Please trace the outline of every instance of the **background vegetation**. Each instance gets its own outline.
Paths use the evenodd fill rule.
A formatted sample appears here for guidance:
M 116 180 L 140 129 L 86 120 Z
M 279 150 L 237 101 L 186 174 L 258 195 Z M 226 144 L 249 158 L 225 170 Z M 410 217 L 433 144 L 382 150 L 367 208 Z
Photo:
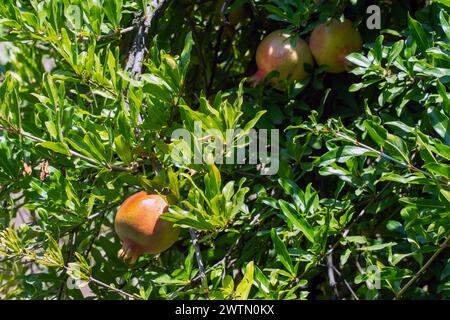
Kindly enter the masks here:
M 450 104 L 449 100 L 450 60 L 450 34 L 449 1 L 380 1 L 382 30 L 368 30 L 366 25 L 368 1 L 237 0 L 228 2 L 201 0 L 154 1 L 100 0 L 4 0 L 0 4 L 0 295 L 4 299 L 218 299 L 450 299 L 450 265 L 448 243 L 450 236 Z M 254 51 L 264 35 L 282 27 L 306 39 L 314 27 L 330 18 L 345 16 L 357 25 L 364 39 L 364 52 L 348 57 L 357 67 L 350 73 L 332 75 L 316 67 L 308 83 L 297 83 L 284 92 L 263 85 L 253 88 L 241 81 L 255 72 Z M 169 140 L 174 128 L 190 129 L 198 144 L 208 143 L 194 136 L 193 121 L 201 119 L 206 127 L 279 129 L 281 134 L 281 165 L 276 176 L 263 176 L 255 165 L 181 165 L 168 155 L 181 142 Z M 120 242 L 112 229 L 116 209 L 128 195 L 143 189 L 168 194 L 174 204 L 166 217 L 184 227 L 178 241 L 171 249 L 157 256 L 143 255 L 132 268 L 117 258 Z M 227 23 L 228 13 L 244 5 L 249 16 L 236 25 Z M 188 228 L 199 239 L 197 253 Z M 368 285 L 379 279 L 379 288 Z

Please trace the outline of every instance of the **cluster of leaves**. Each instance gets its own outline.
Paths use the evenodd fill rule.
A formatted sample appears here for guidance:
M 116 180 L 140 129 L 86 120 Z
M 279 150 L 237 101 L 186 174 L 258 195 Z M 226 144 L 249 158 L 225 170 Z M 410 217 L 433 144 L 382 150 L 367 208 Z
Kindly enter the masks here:
M 367 30 L 363 21 L 369 1 L 294 1 L 268 0 L 228 1 L 225 9 L 222 1 L 169 1 L 154 19 L 145 42 L 148 49 L 142 74 L 134 78 L 127 67 L 145 12 L 152 8 L 152 1 L 78 1 L 74 0 L 6 1 L 0 3 L 0 245 L 0 298 L 73 299 L 88 297 L 99 299 L 180 299 L 305 299 L 446 298 L 450 297 L 450 260 L 446 257 L 450 223 L 450 151 L 449 142 L 450 20 L 445 0 L 426 5 L 420 1 L 381 1 L 385 31 Z M 307 83 L 297 84 L 283 92 L 266 86 L 250 88 L 242 80 L 256 70 L 253 57 L 259 41 L 266 33 L 282 27 L 305 36 L 320 22 L 344 15 L 356 22 L 365 40 L 365 51 L 347 57 L 356 66 L 350 74 L 330 75 L 317 68 Z M 120 242 L 113 230 L 114 213 L 126 197 L 141 189 L 166 194 L 172 204 L 165 218 L 183 227 L 179 239 L 172 248 L 157 256 L 142 256 L 132 268 L 117 258 Z M 252 164 L 211 164 L 218 143 L 236 150 L 247 147 L 238 140 L 254 129 L 280 129 L 280 169 L 275 176 L 261 175 L 261 168 Z M 248 18 L 235 25 L 227 24 L 223 16 L 242 6 L 251 11 Z M 193 162 L 193 150 L 205 150 L 203 162 Z M 223 138 L 213 142 L 206 133 L 213 129 Z M 181 138 L 172 134 L 181 128 L 188 135 Z M 227 136 L 228 129 L 239 129 L 237 136 Z M 198 244 L 190 238 L 197 234 Z

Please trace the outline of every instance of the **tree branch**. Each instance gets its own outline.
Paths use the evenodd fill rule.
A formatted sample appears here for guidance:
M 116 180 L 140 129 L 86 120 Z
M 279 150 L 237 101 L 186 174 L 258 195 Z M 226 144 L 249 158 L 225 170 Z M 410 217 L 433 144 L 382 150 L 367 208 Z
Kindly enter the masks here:
M 72 258 L 75 248 L 76 240 L 78 234 L 78 230 L 75 230 L 74 232 L 70 234 L 69 241 L 70 242 L 69 247 L 68 254 L 65 263 L 65 267 L 67 267 L 69 262 L 73 259 Z M 65 289 L 66 288 L 65 281 L 67 278 L 67 273 L 64 277 L 64 278 L 58 291 L 58 300 L 61 300 L 63 297 Z
M 147 6 L 143 14 L 142 23 L 138 27 L 138 31 L 133 43 L 132 49 L 129 55 L 128 62 L 125 71 L 131 70 L 131 77 L 138 77 L 142 72 L 142 66 L 146 49 L 146 37 L 148 36 L 151 23 L 158 11 L 160 11 L 169 0 L 152 0 L 150 5 Z
M 423 266 L 413 277 L 396 295 L 394 299 L 394 300 L 398 300 L 402 298 L 403 295 L 414 282 L 418 280 L 418 278 L 424 274 L 425 272 L 431 265 L 444 249 L 446 249 L 450 241 L 450 234 L 446 239 L 439 247 L 439 248 L 433 255 Z
M 360 142 L 346 135 L 339 132 L 333 133 L 338 137 L 339 137 L 348 141 L 359 147 L 364 148 L 375 153 L 380 157 L 391 161 L 400 166 L 422 174 L 431 179 L 436 180 L 442 183 L 446 186 L 450 186 L 450 182 L 441 178 L 438 179 L 428 172 L 416 167 L 410 163 L 406 163 L 395 158 L 387 154 L 382 151 L 378 150 Z
M 136 296 L 119 289 L 111 286 L 96 279 L 90 276 L 89 281 L 92 282 L 97 285 L 105 288 L 132 299 L 137 299 L 138 297 Z
M 203 286 L 207 294 L 208 290 L 208 287 L 205 270 L 204 265 L 202 259 L 200 248 L 198 244 L 198 240 L 194 229 L 190 228 L 189 231 L 192 241 L 193 246 L 194 248 L 197 261 L 199 268 L 200 278 Z
M 341 277 L 348 290 L 349 290 L 355 300 L 359 300 L 358 296 L 356 294 L 353 290 L 348 282 L 342 275 L 340 271 L 334 266 L 333 267 L 333 268 L 337 275 Z
M 0 126 L 0 130 L 4 130 L 24 137 L 39 143 L 43 143 L 48 141 L 41 138 L 35 136 L 20 129 L 12 128 L 6 128 L 1 125 Z M 76 151 L 69 149 L 68 154 L 70 156 L 74 156 L 84 160 L 94 165 L 98 165 L 98 162 L 95 160 Z M 118 171 L 132 171 L 135 170 L 131 167 L 120 166 L 107 164 L 108 163 L 102 163 L 102 165 L 111 170 Z
M 328 271 L 329 285 L 332 290 L 333 294 L 334 294 L 335 298 L 339 299 L 339 293 L 337 289 L 337 285 L 334 274 L 334 268 L 332 256 L 332 252 L 330 252 L 327 256 L 327 267 Z
M 142 67 L 145 54 L 147 47 L 146 43 L 146 39 L 149 33 L 150 26 L 153 19 L 156 15 L 170 0 L 152 0 L 150 4 L 145 8 L 145 12 L 143 13 L 142 22 L 138 26 L 138 31 L 132 45 L 128 56 L 128 60 L 124 71 L 130 71 L 130 76 L 133 78 L 138 78 L 142 72 Z M 128 112 L 130 111 L 129 102 L 125 99 L 125 105 Z M 139 124 L 142 124 L 143 120 L 139 113 L 138 120 Z M 138 135 L 138 131 L 136 131 L 136 135 Z

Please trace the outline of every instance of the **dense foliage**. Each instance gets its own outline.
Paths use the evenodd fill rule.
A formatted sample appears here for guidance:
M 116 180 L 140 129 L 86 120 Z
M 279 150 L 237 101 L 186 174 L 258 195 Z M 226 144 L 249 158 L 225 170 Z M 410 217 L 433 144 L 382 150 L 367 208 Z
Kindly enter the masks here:
M 206 0 L 151 1 L 103 0 L 4 0 L 0 4 L 0 298 L 15 299 L 179 299 L 437 299 L 450 298 L 450 188 L 450 34 L 449 1 L 387 0 L 377 2 L 381 15 L 381 30 L 367 28 L 369 1 L 257 0 L 216 1 Z M 256 72 L 255 51 L 261 39 L 275 29 L 285 29 L 307 40 L 312 30 L 324 21 L 344 17 L 354 22 L 362 34 L 364 50 L 347 56 L 354 66 L 350 73 L 332 74 L 315 65 L 310 78 L 279 90 L 266 83 L 253 87 L 244 80 Z M 171 207 L 165 218 L 183 227 L 179 239 L 172 248 L 158 255 L 143 255 L 132 267 L 116 256 L 122 244 L 112 228 L 117 208 L 128 196 L 140 190 L 162 193 L 170 199 Z M 253 129 L 280 129 L 280 168 L 276 175 L 263 175 L 261 165 L 186 163 L 189 147 L 182 139 L 171 139 L 174 129 L 188 129 L 196 149 L 212 146 L 203 131 L 214 128 L 225 135 L 227 129 L 241 128 L 243 135 Z M 139 38 L 145 17 L 152 17 L 147 36 Z M 145 52 L 142 68 L 131 60 L 137 52 Z M 237 9 L 244 10 L 240 21 L 227 21 Z M 194 122 L 202 121 L 203 133 L 198 131 Z M 139 50 L 140 41 L 145 44 L 146 51 Z M 178 159 L 171 156 L 175 150 L 181 155 Z M 231 141 L 236 150 L 243 147 Z

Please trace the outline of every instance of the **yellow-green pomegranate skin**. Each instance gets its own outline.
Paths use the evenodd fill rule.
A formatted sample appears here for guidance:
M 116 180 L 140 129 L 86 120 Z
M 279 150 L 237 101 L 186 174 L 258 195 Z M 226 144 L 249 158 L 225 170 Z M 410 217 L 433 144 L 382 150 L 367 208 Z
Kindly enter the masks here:
M 125 260 L 134 263 L 140 255 L 145 253 L 154 254 L 160 253 L 172 246 L 177 239 L 180 231 L 179 227 L 174 227 L 172 223 L 161 218 L 161 215 L 168 210 L 168 204 L 165 198 L 159 195 L 151 194 L 144 192 L 139 192 L 126 199 L 119 209 L 115 218 L 114 224 L 116 233 L 122 241 L 123 246 L 118 255 Z

